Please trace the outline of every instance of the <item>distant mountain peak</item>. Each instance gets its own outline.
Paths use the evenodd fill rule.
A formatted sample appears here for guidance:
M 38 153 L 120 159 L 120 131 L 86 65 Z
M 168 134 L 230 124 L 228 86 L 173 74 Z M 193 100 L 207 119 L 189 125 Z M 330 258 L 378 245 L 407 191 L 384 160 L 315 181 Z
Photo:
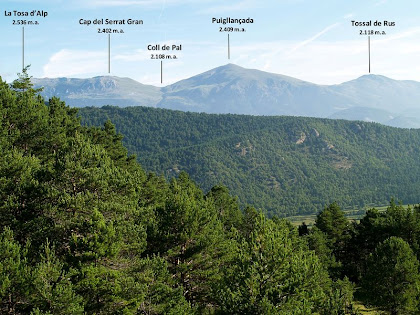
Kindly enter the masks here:
M 234 72 L 242 72 L 255 71 L 252 69 L 248 69 L 232 63 L 228 63 L 228 64 L 223 65 L 209 70 L 195 76 L 194 77 L 206 74 L 213 73 Z
M 380 81 L 398 81 L 383 75 L 371 74 L 367 74 L 362 76 L 355 80 L 363 80 Z
M 254 69 L 248 69 L 233 63 L 228 63 L 221 66 L 161 88 L 142 84 L 132 79 L 113 76 L 99 76 L 88 79 L 34 79 L 35 87 L 45 86 L 43 94 L 47 99 L 54 95 L 60 97 L 72 106 L 101 106 L 106 105 L 129 106 L 146 106 L 196 112 L 262 115 L 282 115 L 346 118 L 362 120 L 366 119 L 386 123 L 390 119 L 390 113 L 395 117 L 417 117 L 420 121 L 420 114 L 408 114 L 419 107 L 420 91 L 420 82 L 394 80 L 382 75 L 372 74 L 362 76 L 354 80 L 336 85 L 318 85 L 287 76 Z M 399 119 L 394 125 L 403 121 Z
M 233 63 L 228 63 L 224 65 L 217 68 L 232 68 L 243 69 L 247 69 L 245 68 Z
M 160 88 L 154 86 L 142 84 L 132 79 L 114 76 L 98 76 L 86 79 L 74 78 L 51 78 L 33 79 L 34 87 L 44 87 L 42 94 L 47 99 L 53 96 L 57 96 L 64 100 L 68 105 L 76 107 L 93 106 L 114 105 L 123 107 L 130 106 L 149 106 L 154 107 L 162 98 Z

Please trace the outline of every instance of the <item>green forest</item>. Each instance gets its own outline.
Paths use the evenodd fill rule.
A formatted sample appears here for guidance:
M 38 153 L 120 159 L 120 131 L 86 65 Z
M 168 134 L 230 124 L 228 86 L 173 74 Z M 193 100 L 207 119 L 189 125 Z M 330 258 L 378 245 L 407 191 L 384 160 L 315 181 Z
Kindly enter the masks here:
M 145 170 L 152 171 L 169 179 L 184 171 L 205 191 L 209 191 L 213 186 L 223 184 L 238 198 L 241 204 L 263 209 L 270 216 L 285 217 L 298 214 L 314 214 L 326 205 L 338 201 L 344 209 L 361 210 L 374 206 L 386 206 L 392 197 L 408 204 L 416 204 L 420 202 L 418 193 L 420 185 L 420 129 L 399 129 L 372 123 L 297 117 L 269 117 L 238 115 L 221 115 L 193 113 L 141 107 L 122 108 L 106 106 L 101 108 L 84 108 L 79 111 L 84 126 L 102 126 L 109 119 L 115 124 L 116 130 L 124 135 L 123 142 L 130 154 L 135 154 Z
M 106 121 L 101 128 L 82 126 L 77 110 L 54 97 L 46 101 L 34 90 L 26 70 L 11 85 L 0 80 L 0 314 L 295 314 L 358 314 L 360 305 L 391 314 L 411 314 L 420 312 L 420 277 L 419 272 L 420 244 L 420 206 L 405 207 L 392 200 L 384 213 L 371 208 L 359 222 L 348 221 L 337 202 L 319 208 L 314 227 L 308 228 L 304 223 L 298 227 L 275 215 L 268 217 L 262 211 L 250 206 L 241 209 L 238 198 L 231 194 L 226 186 L 216 185 L 205 191 L 199 188 L 185 171 L 168 180 L 159 173 L 146 172 L 123 145 L 122 138 L 111 121 Z M 409 152 L 419 148 L 409 144 L 410 135 L 403 133 L 399 138 L 393 129 L 368 124 L 363 127 L 370 130 L 366 135 L 395 140 L 393 151 Z M 319 132 L 327 134 L 328 128 L 323 121 L 312 120 Z M 336 122 L 337 126 L 348 126 L 345 132 L 352 136 L 352 123 Z M 394 178 L 388 178 L 388 189 L 395 187 Z M 304 127 L 304 121 L 290 119 L 290 124 L 294 121 Z M 378 145 L 371 139 L 371 146 Z M 385 148 L 392 149 L 392 142 Z M 399 164 L 390 160 L 389 165 Z M 413 189 L 419 186 L 412 182 Z

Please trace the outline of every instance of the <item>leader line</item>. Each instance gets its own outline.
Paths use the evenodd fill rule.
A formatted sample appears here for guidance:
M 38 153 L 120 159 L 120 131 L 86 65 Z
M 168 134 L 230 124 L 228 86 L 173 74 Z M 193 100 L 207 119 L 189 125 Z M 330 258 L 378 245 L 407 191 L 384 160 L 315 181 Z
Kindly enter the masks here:
M 369 58 L 369 75 L 371 72 L 371 50 L 370 35 L 368 38 L 368 42 Z
M 22 29 L 22 71 L 25 67 L 25 30 L 23 26 Z
M 111 73 L 111 36 L 112 35 L 108 34 L 108 73 Z
M 228 34 L 228 59 L 230 59 L 230 34 Z

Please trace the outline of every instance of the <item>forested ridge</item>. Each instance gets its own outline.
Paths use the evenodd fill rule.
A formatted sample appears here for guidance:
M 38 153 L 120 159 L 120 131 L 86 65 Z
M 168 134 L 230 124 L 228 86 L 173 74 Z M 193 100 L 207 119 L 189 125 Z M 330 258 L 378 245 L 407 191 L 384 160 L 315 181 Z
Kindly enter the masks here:
M 116 125 L 116 129 L 124 135 L 123 142 L 130 153 L 134 153 L 144 168 L 170 178 L 185 170 L 205 192 L 217 184 L 225 184 L 241 203 L 265 209 L 269 215 L 285 216 L 318 212 L 320 208 L 335 201 L 340 201 L 341 206 L 348 209 L 364 209 L 368 206 L 386 205 L 392 196 L 409 204 L 419 203 L 420 173 L 420 129 L 399 129 L 372 123 L 297 117 L 265 117 L 238 115 L 211 115 L 140 107 L 124 108 L 107 106 L 100 108 L 84 108 L 79 111 L 84 125 L 101 126 L 108 118 Z
M 32 87 L 26 69 L 11 86 L 0 80 L 0 313 L 5 314 L 358 314 L 357 305 L 361 303 L 395 314 L 411 314 L 419 311 L 420 207 L 403 207 L 392 200 L 386 212 L 381 213 L 372 208 L 359 223 L 347 221 L 337 202 L 321 208 L 312 230 L 303 224 L 297 228 L 284 219 L 270 218 L 250 206 L 241 211 L 236 197 L 232 196 L 226 187 L 217 185 L 203 193 L 184 171 L 169 179 L 144 171 L 134 156 L 128 155 L 113 124 L 107 120 L 101 128 L 82 126 L 76 110 L 69 107 L 55 97 L 46 102 Z

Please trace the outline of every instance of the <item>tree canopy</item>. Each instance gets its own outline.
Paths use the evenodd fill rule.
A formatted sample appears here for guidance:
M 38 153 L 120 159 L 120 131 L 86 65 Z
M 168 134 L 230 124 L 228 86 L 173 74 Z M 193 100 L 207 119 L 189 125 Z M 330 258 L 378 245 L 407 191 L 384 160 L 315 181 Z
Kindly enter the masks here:
M 420 230 L 419 207 L 404 207 L 392 201 L 386 212 L 372 210 L 358 223 L 348 222 L 337 203 L 328 204 L 318 215 L 315 227 L 298 229 L 284 219 L 266 216 L 264 212 L 248 205 L 242 212 L 238 199 L 223 184 L 214 185 L 205 193 L 185 171 L 170 179 L 145 171 L 123 145 L 123 137 L 109 119 L 100 127 L 82 127 L 77 111 L 55 97 L 45 102 L 32 88 L 26 70 L 12 86 L 0 80 L 0 313 L 13 314 L 355 314 L 353 295 L 364 302 L 395 313 L 418 311 L 418 263 Z M 365 288 L 372 288 L 380 292 L 380 297 L 374 296 Z
M 242 205 L 246 204 L 263 209 L 270 216 L 286 217 L 297 214 L 316 214 L 325 206 L 337 201 L 343 209 L 363 209 L 374 206 L 386 206 L 391 196 L 410 204 L 420 202 L 418 195 L 420 184 L 420 130 L 393 128 L 374 123 L 300 117 L 276 116 L 278 117 L 195 113 L 143 107 L 139 106 L 123 108 L 105 106 L 101 108 L 81 108 L 79 112 L 83 125 L 100 126 L 109 119 L 115 124 L 116 130 L 124 135 L 123 143 L 131 154 L 136 154 L 138 160 L 146 170 L 162 174 L 168 179 L 184 171 L 206 191 L 221 184 L 227 187 Z

